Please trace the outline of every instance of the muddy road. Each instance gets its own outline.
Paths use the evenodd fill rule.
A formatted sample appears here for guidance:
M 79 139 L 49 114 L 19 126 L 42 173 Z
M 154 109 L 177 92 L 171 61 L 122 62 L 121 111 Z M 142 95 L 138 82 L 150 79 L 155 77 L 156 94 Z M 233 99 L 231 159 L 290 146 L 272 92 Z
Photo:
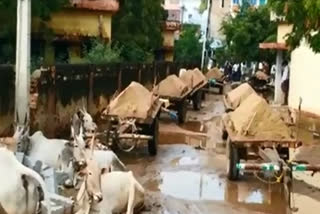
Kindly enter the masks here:
M 129 154 L 120 154 L 120 157 L 146 189 L 146 207 L 143 213 L 184 214 L 260 214 L 264 213 L 273 214 L 284 214 L 291 213 L 286 202 L 282 185 L 270 185 L 260 181 L 252 175 L 244 175 L 239 182 L 229 182 L 226 176 L 226 160 L 224 144 L 221 138 L 221 116 L 224 111 L 224 107 L 220 96 L 210 95 L 203 104 L 203 108 L 200 112 L 188 111 L 188 123 L 180 126 L 163 116 L 160 127 L 160 145 L 157 157 L 149 157 L 143 147 Z M 297 213 L 306 214 L 317 213 L 320 208 L 320 195 L 319 190 L 314 183 L 320 183 L 320 179 L 318 178 L 310 183 L 303 181 L 297 181 L 294 186 L 295 204 L 299 209 Z M 307 176 L 312 179 L 310 175 L 298 175 Z

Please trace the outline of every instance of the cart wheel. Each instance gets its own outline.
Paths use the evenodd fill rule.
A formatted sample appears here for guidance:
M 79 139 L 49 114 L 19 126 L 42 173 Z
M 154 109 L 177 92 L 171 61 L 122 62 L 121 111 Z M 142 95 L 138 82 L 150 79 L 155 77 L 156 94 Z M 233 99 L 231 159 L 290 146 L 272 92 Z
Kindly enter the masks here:
M 224 86 L 222 85 L 223 86 L 219 86 L 219 94 L 221 94 L 222 95 L 224 91 Z
M 200 110 L 201 108 L 202 97 L 202 93 L 201 91 L 197 91 L 192 98 L 193 105 L 193 109 L 196 111 Z
M 154 122 L 151 128 L 153 137 L 153 139 L 148 141 L 148 150 L 150 155 L 155 156 L 157 153 L 158 142 L 159 136 L 159 120 L 157 116 L 154 120 Z
M 187 109 L 187 104 L 185 100 L 181 101 L 178 105 L 179 105 L 178 108 L 178 119 L 179 123 L 184 123 L 186 119 Z
M 227 144 L 227 152 L 228 158 L 227 171 L 228 179 L 234 181 L 238 180 L 239 176 L 239 171 L 236 167 L 236 166 L 240 161 L 239 157 L 238 148 L 236 148 L 234 144 L 231 142 L 229 138 L 228 137 Z
M 202 100 L 203 101 L 207 100 L 206 99 L 206 92 L 204 91 L 202 91 L 202 96 L 201 94 Z M 209 89 L 209 85 L 205 88 Z

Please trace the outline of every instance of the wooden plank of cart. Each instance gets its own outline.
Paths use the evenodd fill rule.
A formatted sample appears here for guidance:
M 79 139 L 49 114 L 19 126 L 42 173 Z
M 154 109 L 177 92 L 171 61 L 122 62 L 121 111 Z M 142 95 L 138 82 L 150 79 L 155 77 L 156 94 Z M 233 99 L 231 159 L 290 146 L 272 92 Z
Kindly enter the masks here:
M 241 136 L 235 134 L 229 125 L 230 122 L 227 117 L 223 118 L 223 123 L 226 131 L 228 135 L 227 138 L 227 147 L 226 151 L 228 159 L 227 170 L 228 178 L 231 180 L 238 180 L 239 176 L 239 170 L 236 165 L 240 163 L 240 160 L 246 162 L 251 161 L 256 161 L 260 158 L 258 153 L 260 148 L 276 148 L 281 158 L 286 161 L 289 160 L 289 148 L 297 148 L 301 146 L 301 142 L 299 142 L 295 139 L 292 138 L 288 139 L 266 139 L 253 137 Z
M 139 143 L 143 142 L 147 142 L 148 146 L 148 150 L 149 154 L 153 156 L 157 154 L 158 141 L 159 135 L 159 118 L 161 110 L 163 103 L 158 99 L 156 99 L 149 111 L 148 115 L 146 119 L 132 117 L 130 118 L 121 118 L 117 115 L 108 115 L 106 118 L 109 123 L 106 133 L 107 142 L 111 147 L 119 149 L 123 151 L 128 152 L 132 151 Z M 121 124 L 121 121 L 128 121 L 129 123 L 125 124 Z M 131 141 L 127 144 L 123 143 L 123 141 L 127 141 Z M 133 125 L 134 123 L 134 129 Z
M 187 98 L 190 94 L 192 91 L 192 89 L 187 88 L 182 94 L 182 95 L 178 97 L 169 96 L 165 96 L 157 95 L 162 99 L 164 99 L 169 100 L 170 104 L 169 109 L 172 110 L 177 111 L 178 115 L 178 119 L 179 123 L 184 123 L 186 118 L 187 110 Z

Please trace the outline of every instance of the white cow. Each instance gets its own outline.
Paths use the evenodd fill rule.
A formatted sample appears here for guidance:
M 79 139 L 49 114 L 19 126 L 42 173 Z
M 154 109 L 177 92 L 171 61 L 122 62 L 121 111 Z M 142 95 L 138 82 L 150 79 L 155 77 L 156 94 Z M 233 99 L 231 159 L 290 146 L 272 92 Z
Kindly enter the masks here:
M 103 199 L 99 204 L 94 203 L 92 207 L 92 213 L 106 214 L 121 213 L 126 211 L 126 214 L 133 214 L 135 208 L 143 207 L 144 203 L 144 197 L 145 191 L 141 184 L 136 180 L 131 171 L 127 172 L 115 172 L 105 173 L 101 175 L 101 184 Z M 94 210 L 99 210 L 98 212 L 94 212 Z
M 81 122 L 82 127 L 84 130 L 85 137 L 90 137 L 95 133 L 97 129 L 97 125 L 93 120 L 92 116 L 88 113 L 86 109 L 84 107 L 81 109 L 79 109 L 77 113 L 73 116 L 72 120 L 72 124 L 74 127 L 75 123 L 74 125 L 75 120 L 79 119 Z M 71 127 L 72 137 L 73 135 L 74 134 L 79 134 L 77 133 L 73 133 L 75 130 L 72 129 L 72 127 Z
M 143 207 L 144 203 L 144 196 L 145 190 L 138 182 L 133 175 L 132 171 L 128 172 L 107 172 L 107 170 L 102 170 L 102 173 L 95 174 L 97 179 L 101 177 L 101 181 L 102 201 L 97 203 L 93 201 L 87 200 L 81 200 L 82 198 L 78 195 L 84 195 L 80 193 L 85 189 L 84 184 L 78 193 L 77 202 L 80 208 L 76 214 L 106 214 L 121 213 L 126 212 L 126 214 L 133 214 L 135 208 L 139 208 Z
M 10 151 L 6 148 L 0 148 L 0 182 L 1 186 L 0 191 L 0 203 L 2 208 L 6 213 L 11 214 L 32 214 L 36 213 L 37 205 L 38 200 L 32 196 L 36 195 L 31 191 L 36 191 L 36 187 L 34 183 L 29 181 L 34 180 L 39 184 L 43 191 L 46 202 L 50 207 L 49 199 L 49 194 L 46 189 L 44 181 L 39 174 L 31 169 L 26 167 L 19 162 L 14 155 L 14 153 Z M 50 214 L 50 208 L 49 209 Z
M 82 128 L 80 128 L 80 132 L 79 135 L 74 137 L 75 142 L 74 143 L 74 157 L 75 161 L 79 163 L 81 166 L 85 161 L 86 157 L 92 157 L 98 164 L 101 169 L 104 168 L 111 168 L 111 171 L 127 171 L 126 167 L 125 166 L 113 151 L 109 150 L 98 150 L 94 149 L 95 136 L 93 136 L 89 145 L 94 148 L 88 148 L 87 147 L 87 146 L 83 139 L 82 134 Z
M 29 139 L 29 150 L 27 153 L 29 157 L 35 160 L 38 160 L 49 166 L 61 171 L 66 172 L 70 169 L 73 156 L 73 148 L 68 140 L 58 139 L 49 139 L 45 137 L 41 131 L 36 131 Z

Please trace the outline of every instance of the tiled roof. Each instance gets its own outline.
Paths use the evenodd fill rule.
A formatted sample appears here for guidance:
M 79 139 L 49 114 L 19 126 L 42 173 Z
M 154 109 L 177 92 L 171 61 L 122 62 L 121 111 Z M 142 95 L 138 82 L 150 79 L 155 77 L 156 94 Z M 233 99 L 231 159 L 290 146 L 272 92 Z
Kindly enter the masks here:
M 264 49 L 279 50 L 288 50 L 289 48 L 286 44 L 282 43 L 260 43 L 259 46 L 260 49 Z
M 80 8 L 92 10 L 107 11 L 115 12 L 118 11 L 119 7 L 119 2 L 116 0 L 70 0 L 71 5 L 76 8 Z

